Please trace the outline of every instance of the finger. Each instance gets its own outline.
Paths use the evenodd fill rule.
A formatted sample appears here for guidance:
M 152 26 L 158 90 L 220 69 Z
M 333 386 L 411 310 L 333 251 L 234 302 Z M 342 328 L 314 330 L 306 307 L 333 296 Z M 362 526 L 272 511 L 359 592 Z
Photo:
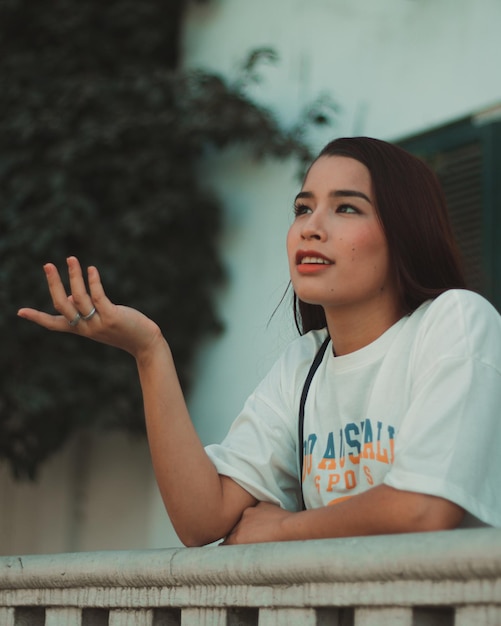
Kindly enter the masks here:
M 91 266 L 88 269 L 88 280 L 90 293 L 93 304 L 101 316 L 105 316 L 112 313 L 115 305 L 109 300 L 105 293 L 97 267 Z
M 66 319 L 68 323 L 75 319 L 78 312 L 75 306 L 68 297 L 57 269 L 53 264 L 47 263 L 44 267 L 49 290 L 55 310 L 62 315 Z
M 55 316 L 30 308 L 23 308 L 18 311 L 18 316 L 22 318 L 35 323 L 49 330 L 61 332 L 72 332 L 73 328 L 69 326 L 68 321 L 63 315 Z
M 90 295 L 88 293 L 84 280 L 80 264 L 76 257 L 69 257 L 67 260 L 68 269 L 71 291 L 70 301 L 81 315 L 84 321 L 90 321 L 95 313 L 95 307 Z

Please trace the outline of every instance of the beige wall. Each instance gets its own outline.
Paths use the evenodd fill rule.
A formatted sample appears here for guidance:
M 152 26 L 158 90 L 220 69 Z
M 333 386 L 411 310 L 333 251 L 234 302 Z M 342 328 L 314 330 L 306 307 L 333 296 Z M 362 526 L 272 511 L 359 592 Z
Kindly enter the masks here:
M 75 441 L 44 465 L 36 483 L 14 481 L 7 466 L 0 466 L 0 554 L 30 554 L 44 552 L 68 552 L 84 550 L 108 550 L 174 546 L 180 544 L 171 527 L 160 499 L 154 480 L 146 442 L 118 434 L 107 434 L 102 436 Z

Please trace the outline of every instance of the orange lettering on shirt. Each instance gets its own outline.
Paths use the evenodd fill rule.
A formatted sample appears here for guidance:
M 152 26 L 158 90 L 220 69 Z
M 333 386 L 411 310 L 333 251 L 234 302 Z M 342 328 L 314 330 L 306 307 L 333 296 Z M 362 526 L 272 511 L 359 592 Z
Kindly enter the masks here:
M 364 465 L 363 468 L 364 473 L 366 477 L 368 484 L 372 485 L 374 484 L 374 480 L 371 473 L 370 469 L 368 466 Z
M 318 493 L 320 493 L 320 482 L 321 478 L 320 475 L 315 475 L 314 479 L 314 483 Z
M 327 503 L 328 506 L 335 505 L 340 503 L 353 497 L 355 496 L 351 495 L 347 495 L 349 496 L 345 496 L 335 499 L 332 500 Z
M 381 443 L 379 440 L 377 443 L 377 449 L 376 460 L 383 463 L 388 463 L 388 453 L 387 449 L 385 449 L 381 450 Z
M 389 441 L 390 451 L 390 463 L 393 464 L 394 460 L 394 440 L 392 437 Z
M 372 442 L 369 442 L 364 444 L 362 454 L 362 458 L 375 459 L 374 447 Z
M 325 470 L 333 470 L 337 469 L 336 459 L 334 458 L 326 458 L 324 457 L 318 465 L 318 469 Z
M 330 474 L 329 476 L 327 489 L 325 489 L 329 492 L 333 491 L 335 486 L 340 482 L 340 475 L 338 474 Z
M 344 477 L 345 485 L 346 489 L 350 490 L 355 488 L 357 484 L 355 472 L 353 470 L 349 470 L 344 473 Z

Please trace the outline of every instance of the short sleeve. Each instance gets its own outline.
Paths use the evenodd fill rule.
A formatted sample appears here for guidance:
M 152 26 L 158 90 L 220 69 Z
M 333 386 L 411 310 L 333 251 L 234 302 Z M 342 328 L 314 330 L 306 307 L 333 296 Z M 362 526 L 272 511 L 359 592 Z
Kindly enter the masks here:
M 501 456 L 499 452 L 501 445 L 501 324 L 499 315 L 487 302 L 475 294 L 454 291 L 442 296 L 429 309 L 417 337 L 413 351 L 409 356 L 412 380 L 410 403 L 396 438 L 394 464 L 384 481 L 387 485 L 400 489 L 427 493 L 448 499 L 459 505 L 476 518 L 489 525 L 501 526 Z
M 298 401 L 305 375 L 321 340 L 313 333 L 293 342 L 247 401 L 221 444 L 213 444 L 206 447 L 207 453 L 219 474 L 229 476 L 258 500 L 274 503 L 289 511 L 297 510 L 299 499 L 297 432 L 297 421 Z

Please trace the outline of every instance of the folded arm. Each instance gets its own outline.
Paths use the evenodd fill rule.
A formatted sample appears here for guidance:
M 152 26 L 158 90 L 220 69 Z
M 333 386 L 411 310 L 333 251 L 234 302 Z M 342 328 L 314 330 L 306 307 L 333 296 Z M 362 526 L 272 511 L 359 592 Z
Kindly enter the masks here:
M 284 541 L 414 532 L 452 529 L 459 525 L 464 515 L 464 509 L 445 499 L 425 494 L 398 490 L 385 485 L 380 485 L 339 503 L 315 509 L 292 513 L 271 504 L 263 503 L 245 511 L 241 519 L 225 540 L 225 544 L 235 544 L 274 541 Z

